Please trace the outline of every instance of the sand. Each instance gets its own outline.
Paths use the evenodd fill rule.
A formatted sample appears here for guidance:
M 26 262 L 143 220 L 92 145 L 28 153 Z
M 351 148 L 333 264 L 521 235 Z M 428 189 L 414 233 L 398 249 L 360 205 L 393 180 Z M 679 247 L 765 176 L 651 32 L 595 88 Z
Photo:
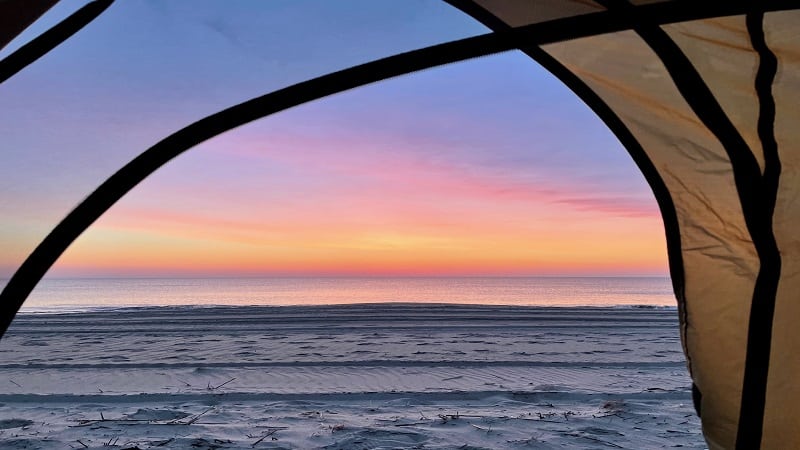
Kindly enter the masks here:
M 680 347 L 676 310 L 665 308 L 553 308 L 393 304 L 301 307 L 181 307 L 112 309 L 69 314 L 20 314 L 0 347 L 0 448 L 9 449 L 149 449 L 383 449 L 406 448 L 430 449 L 671 448 L 706 448 L 690 398 L 690 384 Z

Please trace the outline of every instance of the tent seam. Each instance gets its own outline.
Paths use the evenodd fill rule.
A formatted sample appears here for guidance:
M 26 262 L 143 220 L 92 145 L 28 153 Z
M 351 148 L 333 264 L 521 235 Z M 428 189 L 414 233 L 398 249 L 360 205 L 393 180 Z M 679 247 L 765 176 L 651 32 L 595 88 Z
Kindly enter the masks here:
M 781 167 L 774 131 L 775 112 L 775 103 L 772 93 L 772 87 L 777 71 L 777 59 L 766 43 L 763 26 L 764 12 L 755 12 L 746 14 L 746 25 L 753 49 L 758 53 L 759 61 L 754 83 L 759 103 L 759 112 L 757 130 L 764 156 L 764 169 L 762 177 L 762 216 L 771 234 L 775 253 L 769 263 L 774 275 L 774 291 L 771 297 L 757 304 L 754 296 L 749 323 L 747 351 L 740 411 L 739 427 L 736 444 L 738 449 L 757 448 L 761 443 L 763 432 L 763 421 L 766 404 L 766 394 L 769 371 L 772 333 L 777 292 L 777 285 L 780 279 L 781 261 L 780 253 L 774 236 L 773 217 L 777 198 Z M 765 265 L 762 259 L 762 270 Z

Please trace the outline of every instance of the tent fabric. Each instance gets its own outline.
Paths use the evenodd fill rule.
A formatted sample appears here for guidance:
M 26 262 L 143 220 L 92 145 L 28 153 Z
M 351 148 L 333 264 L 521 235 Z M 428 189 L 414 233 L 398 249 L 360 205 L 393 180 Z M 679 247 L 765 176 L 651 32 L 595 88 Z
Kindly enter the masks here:
M 594 43 L 572 42 L 559 49 L 546 49 L 572 67 L 571 52 L 576 47 L 594 44 L 595 55 L 601 56 L 599 65 L 583 60 L 579 75 L 605 99 L 629 127 L 658 169 L 671 194 L 678 215 L 684 273 L 684 320 L 682 337 L 684 347 L 691 359 L 690 370 L 702 396 L 701 417 L 711 416 L 722 420 L 705 426 L 710 433 L 719 423 L 735 424 L 738 416 L 741 381 L 746 346 L 747 314 L 759 266 L 755 248 L 750 241 L 733 178 L 730 161 L 721 143 L 708 131 L 677 90 L 655 54 L 632 31 L 595 39 Z M 642 75 L 638 64 L 634 67 L 629 61 L 637 61 L 647 68 L 647 76 Z M 715 301 L 693 301 L 701 298 L 713 298 Z M 718 377 L 720 373 L 737 376 Z
M 544 51 L 592 92 L 621 120 L 658 173 L 647 176 L 663 208 L 673 206 L 677 223 L 665 222 L 670 247 L 678 247 L 670 265 L 681 312 L 681 336 L 695 388 L 705 436 L 711 448 L 800 448 L 797 420 L 800 389 L 792 380 L 798 372 L 797 339 L 792 337 L 797 316 L 797 264 L 788 259 L 797 253 L 797 234 L 792 224 L 797 217 L 796 138 L 797 110 L 791 106 L 797 95 L 797 11 L 714 18 L 657 26 L 642 20 L 633 30 L 587 37 L 543 46 Z M 525 7 L 535 11 L 538 2 L 477 2 L 452 2 L 496 30 L 502 25 L 519 26 L 539 17 L 518 12 Z M 635 14 L 630 5 L 619 2 L 602 2 L 609 8 Z M 565 2 L 564 11 L 575 9 L 575 2 Z
M 515 27 L 537 23 L 599 11 L 604 9 L 600 4 L 590 0 L 539 0 L 532 2 L 493 0 L 476 0 L 475 4 L 495 16 L 505 24 Z
M 74 224 L 59 227 L 42 251 L 34 272 L 39 278 L 69 243 L 130 188 L 173 157 L 209 137 L 287 107 L 384 78 L 484 54 L 518 48 L 552 72 L 588 104 L 619 138 L 651 185 L 664 220 L 671 275 L 679 310 L 681 338 L 706 439 L 711 449 L 800 448 L 800 388 L 795 381 L 800 370 L 796 321 L 800 314 L 800 238 L 792 225 L 800 219 L 799 137 L 797 99 L 800 88 L 800 13 L 790 1 L 688 3 L 676 1 L 562 0 L 446 0 L 497 33 L 411 53 L 340 72 L 251 100 L 198 122 L 153 147 L 130 165 L 136 173 L 120 171 L 67 217 Z M 4 303 L 21 302 L 28 293 L 10 282 L 0 296 Z M 0 26 L 10 37 L 36 18 L 22 13 L 14 24 Z M 225 127 L 213 121 L 225 116 Z

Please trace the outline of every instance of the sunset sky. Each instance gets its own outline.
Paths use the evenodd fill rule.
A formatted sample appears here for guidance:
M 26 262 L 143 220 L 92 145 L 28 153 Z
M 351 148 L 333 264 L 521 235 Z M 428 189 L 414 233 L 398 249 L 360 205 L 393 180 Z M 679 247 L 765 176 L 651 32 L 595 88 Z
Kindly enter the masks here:
M 404 76 L 304 105 L 231 131 L 184 154 L 150 177 L 110 210 L 73 245 L 50 272 L 51 277 L 94 276 L 539 275 L 667 275 L 663 227 L 652 194 L 630 158 L 607 129 L 577 98 L 525 55 L 511 52 Z M 222 108 L 303 80 L 387 55 L 487 32 L 483 26 L 439 0 L 334 2 L 320 1 L 199 2 L 120 1 L 80 33 L 0 87 L 0 276 L 9 276 L 51 227 L 105 178 L 131 158 L 170 133 Z M 5 55 L 81 6 L 81 2 L 63 1 L 0 54 Z

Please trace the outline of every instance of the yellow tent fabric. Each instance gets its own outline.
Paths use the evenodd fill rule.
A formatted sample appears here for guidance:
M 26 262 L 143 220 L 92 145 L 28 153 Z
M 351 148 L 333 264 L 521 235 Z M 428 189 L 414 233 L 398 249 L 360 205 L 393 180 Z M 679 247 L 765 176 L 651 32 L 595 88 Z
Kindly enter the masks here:
M 636 4 L 613 1 L 514 1 L 478 0 L 453 3 L 494 29 L 523 26 L 534 22 L 605 9 L 637 17 L 633 29 L 543 45 L 544 54 L 531 54 L 574 76 L 571 88 L 594 93 L 583 97 L 595 110 L 607 108 L 626 132 L 618 135 L 643 168 L 664 212 L 672 275 L 681 313 L 681 334 L 706 438 L 711 448 L 800 448 L 800 386 L 793 381 L 800 372 L 795 321 L 799 316 L 797 249 L 798 185 L 797 180 L 798 110 L 794 107 L 799 89 L 797 51 L 800 15 L 797 11 L 753 12 L 702 19 L 659 25 L 637 15 Z

